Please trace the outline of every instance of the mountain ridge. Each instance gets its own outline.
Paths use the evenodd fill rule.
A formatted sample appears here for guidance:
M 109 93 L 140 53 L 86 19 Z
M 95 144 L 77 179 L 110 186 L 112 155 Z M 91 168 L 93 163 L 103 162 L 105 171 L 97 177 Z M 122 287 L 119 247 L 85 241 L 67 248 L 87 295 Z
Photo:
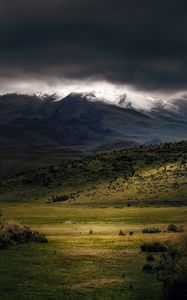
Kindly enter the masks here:
M 36 144 L 69 145 L 91 145 L 115 142 L 121 140 L 131 140 L 134 142 L 147 143 L 149 140 L 160 139 L 164 141 L 184 139 L 187 135 L 187 122 L 182 114 L 174 111 L 167 110 L 164 106 L 156 107 L 150 111 L 137 110 L 131 107 L 124 107 L 111 103 L 107 103 L 99 99 L 90 100 L 90 94 L 71 93 L 62 99 L 58 100 L 55 95 L 49 95 L 42 96 L 32 95 L 7 94 L 0 97 L 0 141 L 9 144 L 14 143 L 20 145 L 20 143 L 24 145 L 29 143 Z

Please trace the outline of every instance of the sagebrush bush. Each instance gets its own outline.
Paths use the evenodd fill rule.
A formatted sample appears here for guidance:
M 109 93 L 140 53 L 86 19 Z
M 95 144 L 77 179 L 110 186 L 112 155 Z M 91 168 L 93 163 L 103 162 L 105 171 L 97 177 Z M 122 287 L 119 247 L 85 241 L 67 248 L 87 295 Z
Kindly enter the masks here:
M 53 203 L 67 201 L 69 199 L 69 195 L 55 195 L 57 196 L 52 196 L 51 199 L 48 200 L 48 203 Z
M 166 252 L 167 250 L 167 246 L 159 242 L 145 242 L 147 243 L 143 243 L 140 247 L 140 249 L 144 252 Z
M 173 224 L 170 224 L 167 229 L 168 232 L 176 232 L 174 233 L 179 232 L 183 232 L 183 228 L 181 227 L 179 227 Z
M 146 263 L 143 267 L 142 269 L 144 272 L 151 273 L 153 272 L 153 265 L 149 263 Z
M 149 233 L 147 234 L 151 233 L 149 234 L 154 233 L 161 233 L 161 230 L 158 228 L 153 228 L 155 227 L 151 228 L 145 228 L 141 231 L 144 233 Z
M 9 223 L 0 223 L 0 249 L 5 249 L 13 245 L 26 243 L 32 241 L 36 242 L 45 243 L 47 242 L 47 239 L 45 235 L 40 233 L 36 231 L 32 231 L 29 227 L 25 226 L 20 226 L 22 225 L 15 223 L 13 224 Z
M 175 244 L 170 244 L 167 248 L 167 252 L 161 254 L 159 260 L 152 261 L 148 261 L 146 257 L 147 262 L 142 268 L 144 272 L 152 273 L 155 274 L 157 279 L 162 282 L 163 286 L 163 290 L 166 300 L 187 300 L 187 236 L 183 235 L 179 241 Z
M 151 262 L 155 261 L 155 260 L 154 256 L 150 254 L 151 255 L 147 255 L 146 260 L 147 262 Z
M 162 255 L 158 264 L 155 269 L 156 274 L 158 279 L 163 283 L 163 290 L 167 300 L 187 300 L 187 235 L 180 242 L 177 246 L 173 246 L 169 247 L 168 252 Z

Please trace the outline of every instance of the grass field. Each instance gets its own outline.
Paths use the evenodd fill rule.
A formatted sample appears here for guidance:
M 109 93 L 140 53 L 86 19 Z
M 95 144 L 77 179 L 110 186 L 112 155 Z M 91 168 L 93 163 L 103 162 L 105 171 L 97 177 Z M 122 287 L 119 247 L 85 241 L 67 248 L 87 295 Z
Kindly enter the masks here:
M 106 300 L 114 299 L 137 300 L 164 300 L 162 285 L 155 277 L 142 271 L 147 254 L 140 251 L 140 247 L 144 241 L 158 241 L 166 243 L 175 243 L 178 237 L 187 232 L 187 141 L 174 144 L 169 144 L 101 153 L 96 156 L 77 161 L 70 161 L 58 166 L 49 167 L 25 174 L 20 174 L 0 183 L 0 209 L 2 221 L 18 222 L 42 233 L 46 234 L 49 242 L 45 244 L 32 243 L 16 246 L 0 251 L 0 300 L 67 300 L 71 299 Z M 184 233 L 167 233 L 168 224 L 173 224 L 184 227 Z M 142 229 L 153 227 L 161 229 L 162 233 L 152 234 L 143 234 Z M 120 229 L 126 235 L 119 235 Z M 155 256 L 159 258 L 158 252 Z M 57 202 L 52 201 L 57 198 Z M 128 234 L 133 231 L 133 235 Z
M 185 232 L 187 228 L 187 207 L 163 207 L 159 208 L 151 207 L 138 208 L 134 207 L 124 208 L 112 208 L 80 207 L 69 204 L 56 204 L 52 206 L 45 204 L 1 204 L 2 219 L 20 222 L 47 234 L 49 244 L 27 244 L 0 251 L 0 299 L 14 300 L 21 299 L 107 299 L 156 299 L 163 299 L 161 284 L 157 282 L 154 276 L 142 272 L 146 254 L 140 252 L 140 246 L 145 240 L 174 241 L 180 234 L 169 233 L 151 234 L 142 234 L 142 229 L 154 226 L 158 227 L 164 231 L 170 223 L 184 226 Z M 120 229 L 125 232 L 126 236 L 119 236 Z M 127 233 L 131 231 L 135 233 L 131 236 Z M 92 230 L 93 234 L 88 233 Z

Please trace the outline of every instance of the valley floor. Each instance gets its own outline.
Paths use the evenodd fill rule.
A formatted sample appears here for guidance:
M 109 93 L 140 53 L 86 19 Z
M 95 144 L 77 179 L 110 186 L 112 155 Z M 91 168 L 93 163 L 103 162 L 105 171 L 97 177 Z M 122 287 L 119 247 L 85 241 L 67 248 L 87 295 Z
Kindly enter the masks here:
M 184 227 L 184 231 L 187 232 L 187 206 L 179 207 L 132 207 L 116 208 L 112 207 L 104 208 L 75 205 L 70 203 L 58 204 L 29 204 L 23 203 L 13 204 L 0 204 L 0 209 L 2 213 L 2 219 L 21 223 L 46 234 L 49 241 L 49 244 L 36 244 L 32 243 L 14 247 L 0 251 L 0 300 L 29 300 L 34 299 L 41 300 L 92 299 L 159 300 L 164 299 L 161 286 L 154 276 L 143 272 L 142 268 L 145 263 L 146 254 L 140 251 L 140 245 L 146 240 L 175 241 L 182 233 L 172 233 L 164 232 L 171 223 Z M 162 233 L 156 234 L 143 234 L 141 229 L 153 227 L 161 228 Z M 126 235 L 121 236 L 118 234 L 121 229 Z M 129 231 L 133 231 L 133 235 L 129 235 Z

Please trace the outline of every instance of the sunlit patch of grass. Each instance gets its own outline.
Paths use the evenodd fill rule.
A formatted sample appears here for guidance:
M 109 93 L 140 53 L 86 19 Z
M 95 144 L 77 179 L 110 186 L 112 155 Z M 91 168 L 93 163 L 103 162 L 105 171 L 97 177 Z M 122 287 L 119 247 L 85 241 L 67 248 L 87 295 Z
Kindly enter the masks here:
M 152 226 L 155 222 L 162 232 L 157 234 L 156 240 L 164 243 L 172 241 L 184 233 L 172 233 L 164 232 L 171 223 L 183 225 L 186 232 L 187 228 L 186 216 L 187 207 L 172 208 L 168 207 L 155 208 L 151 207 L 143 208 L 134 207 L 118 208 L 98 208 L 71 206 L 59 204 L 54 206 L 32 204 L 8 205 L 2 204 L 1 209 L 4 219 L 19 221 L 24 224 L 31 225 L 35 229 L 39 230 L 47 235 L 49 241 L 48 245 L 29 245 L 16 247 L 6 251 L 0 252 L 0 267 L 2 271 L 0 278 L 1 287 L 0 292 L 3 299 L 16 300 L 20 297 L 24 300 L 36 297 L 40 300 L 51 298 L 58 299 L 117 299 L 138 300 L 147 299 L 162 300 L 161 286 L 153 277 L 141 271 L 145 261 L 145 254 L 140 252 L 140 244 L 155 241 L 155 234 L 142 234 L 143 228 Z M 124 232 L 126 236 L 119 236 L 120 229 Z M 23 274 L 20 278 L 21 282 L 17 279 L 19 272 Z M 129 231 L 133 231 L 133 236 L 129 235 Z M 92 234 L 89 233 L 92 228 Z
M 182 171 L 177 162 L 170 164 L 168 163 L 163 166 L 151 167 L 143 169 L 133 176 L 126 180 L 122 177 L 119 177 L 111 182 L 105 181 L 101 183 L 96 184 L 93 188 L 91 187 L 84 191 L 80 192 L 76 198 L 76 202 L 81 203 L 88 203 L 93 204 L 96 202 L 99 206 L 99 204 L 112 203 L 119 205 L 125 203 L 131 203 L 132 200 L 143 200 L 145 205 L 147 200 L 155 200 L 159 201 L 160 200 L 186 200 L 187 188 L 187 176 L 186 171 Z M 141 205 L 141 202 L 137 202 L 135 203 Z M 153 203 L 154 206 L 157 202 Z

